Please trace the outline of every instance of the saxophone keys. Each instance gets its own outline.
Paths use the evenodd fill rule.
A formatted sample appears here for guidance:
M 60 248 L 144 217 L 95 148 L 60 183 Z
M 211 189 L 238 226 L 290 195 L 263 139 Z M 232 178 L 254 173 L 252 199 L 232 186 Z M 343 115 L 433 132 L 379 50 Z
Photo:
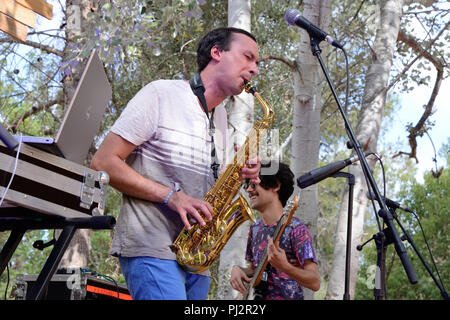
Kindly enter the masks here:
M 182 263 L 186 263 L 193 260 L 193 255 L 187 251 L 183 250 L 179 252 L 179 256 L 178 254 L 180 260 L 184 262 Z
M 222 220 L 218 220 L 216 224 L 216 230 L 217 234 L 221 235 L 224 234 L 227 228 L 227 224 L 226 222 Z
M 220 208 L 222 205 L 222 200 L 220 198 L 216 198 L 214 201 L 214 207 L 212 208 Z
M 206 261 L 206 256 L 203 252 L 199 251 L 198 252 L 198 253 L 193 256 L 193 258 L 194 264 L 199 265 L 203 265 Z
M 210 250 L 214 247 L 215 243 L 215 239 L 209 232 L 206 237 L 202 240 L 202 248 L 205 250 Z

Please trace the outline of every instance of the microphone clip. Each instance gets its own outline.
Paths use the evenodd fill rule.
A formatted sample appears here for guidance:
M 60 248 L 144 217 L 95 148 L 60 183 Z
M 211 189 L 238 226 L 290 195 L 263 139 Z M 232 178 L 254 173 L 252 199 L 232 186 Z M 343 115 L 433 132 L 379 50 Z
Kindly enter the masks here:
M 386 229 L 383 229 L 385 230 L 379 232 L 375 234 L 369 239 L 362 244 L 359 245 L 355 248 L 359 251 L 362 251 L 363 247 L 367 245 L 369 243 L 374 240 L 377 244 L 386 239 L 384 231 L 386 231 Z
M 359 251 L 362 251 L 363 247 L 373 240 L 375 239 L 375 235 L 373 236 L 362 244 L 358 245 L 357 245 L 356 249 Z

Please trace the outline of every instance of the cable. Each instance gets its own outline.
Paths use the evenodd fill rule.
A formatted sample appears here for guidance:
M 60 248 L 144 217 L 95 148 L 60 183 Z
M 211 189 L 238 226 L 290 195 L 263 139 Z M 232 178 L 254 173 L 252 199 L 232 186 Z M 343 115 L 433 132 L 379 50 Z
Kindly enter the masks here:
M 9 286 L 10 278 L 9 268 L 9 264 L 6 264 L 7 274 L 7 281 L 5 289 L 4 298 L 4 300 L 7 300 L 7 291 Z
M 15 175 L 17 167 L 18 159 L 20 153 L 20 149 L 22 144 L 22 134 L 20 134 L 20 137 L 16 156 L 14 166 L 14 168 L 9 182 L 3 193 L 2 197 L 0 200 L 0 206 L 1 206 L 8 191 Z M 7 284 L 6 284 L 4 296 L 5 296 L 5 300 L 7 300 L 7 291 L 9 286 L 10 278 L 9 270 L 9 266 L 8 264 L 6 265 L 7 271 Z
M 439 272 L 437 267 L 432 253 L 423 228 L 420 221 L 419 217 L 413 210 L 413 214 L 417 220 L 420 228 L 426 245 L 432 261 L 434 267 L 437 274 L 442 287 L 444 290 L 445 292 L 446 290 L 444 284 L 442 280 Z
M 370 154 L 375 156 L 380 164 L 380 165 L 382 169 L 383 189 L 383 194 L 385 200 L 386 198 L 386 185 L 385 172 L 384 165 L 379 155 L 373 152 L 370 153 Z M 387 286 L 386 282 L 388 281 L 384 281 L 384 290 L 383 288 L 384 295 L 384 299 L 387 300 L 388 299 L 387 290 Z M 381 245 L 382 255 L 384 255 L 385 254 L 384 249 L 384 237 L 381 237 Z M 381 230 L 384 230 L 385 226 L 384 219 L 383 221 L 383 229 Z M 383 260 L 387 259 L 385 258 L 387 257 L 382 257 Z M 386 272 L 386 270 L 383 271 Z
M 117 300 L 120 300 L 119 295 L 120 297 L 119 287 L 117 281 L 111 277 L 103 275 L 100 274 L 99 276 L 103 277 L 103 278 L 112 282 L 113 282 L 116 288 L 117 294 Z
M 344 54 L 346 65 L 346 85 L 345 104 L 344 109 L 346 113 L 347 111 L 348 106 L 349 88 L 349 72 L 348 57 L 345 49 L 341 48 Z M 376 221 L 380 232 L 382 231 L 382 227 L 381 226 L 379 217 L 376 208 L 374 200 L 371 200 L 372 204 L 375 214 Z M 380 158 L 376 153 L 372 152 L 368 154 L 373 154 L 377 157 L 381 164 L 383 169 L 384 193 L 385 195 L 385 183 L 384 168 Z M 364 173 L 364 176 L 368 190 L 370 191 L 370 185 L 367 177 Z M 348 129 L 347 124 L 345 130 L 347 131 L 347 135 L 350 136 L 349 127 Z M 348 145 L 349 148 L 356 148 L 356 146 L 352 146 Z
M 382 161 L 380 156 L 376 153 L 374 152 L 370 152 L 366 154 L 367 156 L 370 155 L 374 155 L 376 157 L 380 164 L 382 170 L 383 184 L 383 197 L 386 198 L 386 185 L 385 172 L 384 165 Z
M 349 89 L 349 74 L 348 59 L 347 54 L 344 48 L 341 48 L 343 52 L 345 57 L 346 67 L 346 87 L 345 108 L 345 112 L 347 112 L 348 105 Z M 379 215 L 376 209 L 375 199 L 371 199 L 372 205 L 374 210 L 375 216 L 379 231 L 379 234 L 381 235 L 384 228 L 384 220 L 383 223 L 383 229 L 380 223 Z M 383 190 L 384 198 L 386 195 L 386 185 L 384 165 L 383 164 L 380 157 L 374 152 L 370 152 L 369 154 L 373 154 L 379 161 L 382 168 L 383 178 Z M 381 249 L 381 253 L 383 256 L 384 244 L 384 235 L 379 238 Z M 368 178 L 366 174 L 364 174 L 365 181 L 368 189 L 370 192 L 371 188 L 369 183 Z M 383 287 L 384 294 L 384 298 L 387 299 L 386 283 L 384 280 L 384 289 Z M 353 145 L 353 141 L 348 141 L 351 142 L 346 144 L 350 148 L 354 148 L 358 147 Z M 347 135 L 350 136 L 350 128 L 346 126 Z M 363 165 L 362 168 L 363 170 Z
M 377 159 L 382 169 L 383 189 L 383 194 L 385 200 L 386 198 L 386 185 L 385 172 L 384 165 L 382 161 L 380 156 L 376 153 L 374 152 L 370 152 L 366 154 L 366 156 L 370 155 L 374 155 Z M 374 209 L 380 233 L 384 230 L 385 226 L 384 220 L 383 223 L 383 227 L 381 227 L 375 204 L 375 199 L 371 197 L 371 201 Z M 381 260 L 385 260 L 384 253 L 384 236 L 380 236 L 379 238 L 381 251 Z M 388 299 L 386 281 L 384 281 L 383 285 L 384 299 L 386 300 Z M 367 185 L 369 190 L 370 190 L 367 178 L 365 175 L 366 183 Z
M 349 88 L 349 72 L 348 57 L 346 52 L 345 49 L 342 48 L 342 50 L 344 53 L 345 60 L 346 66 L 346 75 L 347 73 L 346 80 L 346 87 L 345 102 L 344 109 L 346 113 L 348 110 L 348 106 Z
M 22 144 L 22 134 L 20 134 L 20 136 L 19 143 L 15 160 L 14 168 L 9 182 L 7 186 L 4 191 L 4 192 L 0 201 L 0 206 L 1 206 L 8 191 L 15 175 L 17 167 L 18 159 L 20 153 L 20 149 Z
M 81 272 L 88 273 L 92 274 L 94 276 L 98 276 L 103 278 L 108 281 L 113 282 L 116 288 L 117 294 L 117 300 L 120 300 L 119 296 L 120 294 L 119 290 L 119 286 L 116 280 L 115 280 L 111 277 L 101 274 L 100 274 L 93 270 L 84 268 L 80 268 Z
M 346 88 L 345 105 L 344 109 L 346 113 L 348 106 L 349 88 L 349 74 L 348 57 L 346 52 L 344 48 L 341 48 L 343 52 L 345 57 L 346 67 Z M 384 197 L 386 194 L 386 186 L 384 166 L 380 158 L 375 152 L 371 152 L 367 155 L 373 154 L 379 161 L 382 168 L 383 176 L 383 187 Z M 380 235 L 384 227 L 381 226 L 379 216 L 376 207 L 374 199 L 371 199 L 372 204 L 374 211 L 376 220 Z M 384 242 L 384 238 L 382 235 L 380 238 L 381 254 L 383 255 Z M 365 179 L 366 185 L 369 191 L 371 188 L 366 174 L 363 174 Z M 384 289 L 385 299 L 387 299 L 386 283 L 384 280 Z M 347 132 L 347 135 L 350 136 L 350 128 L 346 126 L 345 128 Z M 357 146 L 346 144 L 350 148 L 356 148 Z

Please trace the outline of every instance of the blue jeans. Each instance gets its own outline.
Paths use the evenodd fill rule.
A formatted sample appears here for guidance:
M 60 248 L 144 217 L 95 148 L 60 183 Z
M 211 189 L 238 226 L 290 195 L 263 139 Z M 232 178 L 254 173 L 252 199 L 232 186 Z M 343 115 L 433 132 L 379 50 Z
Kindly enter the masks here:
M 202 275 L 188 273 L 181 268 L 175 260 L 168 260 L 149 257 L 119 257 L 119 262 L 131 295 L 134 300 L 206 300 L 209 288 L 210 278 Z

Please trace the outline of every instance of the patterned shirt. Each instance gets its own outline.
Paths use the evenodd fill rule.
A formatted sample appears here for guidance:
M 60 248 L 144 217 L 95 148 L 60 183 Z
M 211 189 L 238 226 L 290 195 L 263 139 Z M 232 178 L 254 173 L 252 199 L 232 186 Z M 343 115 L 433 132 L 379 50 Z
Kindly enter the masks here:
M 290 224 L 284 230 L 279 241 L 279 247 L 285 251 L 288 261 L 296 260 L 302 267 L 305 260 L 311 260 L 317 263 L 314 251 L 312 245 L 312 241 L 310 233 L 307 227 L 298 218 L 293 217 Z M 276 269 L 268 264 L 265 271 L 268 271 L 267 285 L 267 289 L 264 296 L 264 300 L 303 300 L 303 289 L 297 282 L 289 278 L 287 274 Z M 258 266 L 264 251 L 267 246 L 269 236 L 272 237 L 278 223 L 267 225 L 259 218 L 250 228 L 247 245 L 246 256 L 246 260 L 252 263 L 254 269 Z

